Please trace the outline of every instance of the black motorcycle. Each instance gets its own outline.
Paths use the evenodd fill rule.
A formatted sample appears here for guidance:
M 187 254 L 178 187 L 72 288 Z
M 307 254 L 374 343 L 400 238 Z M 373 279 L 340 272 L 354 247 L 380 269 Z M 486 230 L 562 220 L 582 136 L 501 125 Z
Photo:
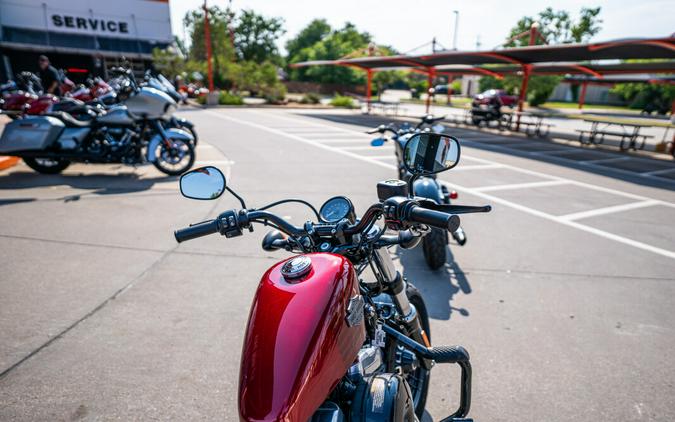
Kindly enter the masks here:
M 445 118 L 431 115 L 424 115 L 416 126 L 406 123 L 398 127 L 394 124 L 382 125 L 366 133 L 371 134 L 378 133 L 385 135 L 388 131 L 395 142 L 396 150 L 398 176 L 400 180 L 409 180 L 412 176 L 407 170 L 405 163 L 404 150 L 405 144 L 411 136 L 418 133 L 431 130 L 436 133 L 442 133 L 445 128 L 440 125 L 434 125 Z M 458 195 L 453 191 L 449 191 L 446 186 L 438 182 L 435 173 L 415 178 L 412 185 L 412 191 L 415 196 L 426 198 L 438 204 L 450 204 L 451 199 L 456 199 Z M 449 241 L 447 230 L 440 230 L 432 228 L 430 233 L 424 237 L 422 243 L 425 260 L 430 269 L 435 270 L 441 268 L 447 261 L 446 249 Z M 461 246 L 465 245 L 467 238 L 463 228 L 459 227 L 451 233 L 456 242 Z M 371 146 L 380 146 L 387 142 L 386 136 L 372 140 Z

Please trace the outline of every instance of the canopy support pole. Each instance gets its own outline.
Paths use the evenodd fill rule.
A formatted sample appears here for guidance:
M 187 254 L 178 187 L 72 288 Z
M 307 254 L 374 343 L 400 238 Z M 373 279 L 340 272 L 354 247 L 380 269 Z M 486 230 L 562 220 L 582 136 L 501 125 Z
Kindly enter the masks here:
M 373 71 L 370 69 L 366 69 L 367 75 L 366 97 L 367 105 L 367 113 L 370 114 L 372 109 L 371 93 L 372 89 L 372 75 Z
M 210 93 L 214 91 L 213 71 L 212 54 L 212 50 L 210 33 L 209 18 L 209 12 L 206 0 L 204 0 L 204 4 L 203 7 L 205 16 L 204 17 L 204 27 L 206 48 L 207 58 L 207 70 L 209 89 Z
M 454 81 L 454 76 L 448 76 L 447 93 L 447 105 L 450 106 L 452 105 L 451 100 L 452 102 L 451 96 L 452 98 L 453 92 L 452 85 Z
M 587 90 L 588 83 L 583 81 L 582 85 L 578 103 L 578 109 L 582 110 L 585 102 L 585 98 Z
M 520 127 L 521 116 L 523 109 L 528 84 L 532 65 L 526 64 L 523 67 L 523 77 L 521 86 L 519 94 L 518 105 L 518 113 L 516 123 L 516 131 L 519 131 Z
M 435 70 L 432 68 L 428 68 L 427 72 L 428 78 L 428 85 L 426 103 L 426 114 L 429 114 L 430 109 L 433 85 L 433 83 L 435 76 Z

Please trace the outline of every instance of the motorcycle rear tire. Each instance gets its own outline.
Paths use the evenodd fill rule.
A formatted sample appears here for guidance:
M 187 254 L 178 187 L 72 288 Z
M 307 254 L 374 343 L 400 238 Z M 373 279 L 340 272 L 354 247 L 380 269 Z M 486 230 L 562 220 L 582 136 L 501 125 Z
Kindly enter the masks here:
M 434 227 L 422 240 L 422 247 L 425 260 L 428 266 L 432 270 L 437 270 L 442 267 L 443 267 L 446 262 L 446 250 L 448 242 L 448 231 Z
M 422 415 L 424 414 L 428 392 L 430 384 L 430 371 L 418 366 L 416 370 L 416 378 L 421 379 L 421 385 L 415 386 L 410 385 L 415 405 L 415 412 L 418 418 L 422 421 Z M 406 293 L 411 304 L 415 307 L 420 324 L 426 335 L 428 340 L 431 341 L 430 326 L 428 312 L 423 298 L 421 294 L 413 284 L 408 282 L 407 285 Z M 388 370 L 393 371 L 396 365 L 396 345 L 395 340 L 387 343 L 386 355 L 388 360 L 387 364 Z
M 29 158 L 24 158 L 23 160 L 29 167 L 38 172 L 42 174 L 58 174 L 65 170 L 71 163 L 69 160 L 59 159 L 51 159 Z M 53 164 L 45 165 L 44 162 L 49 161 L 53 162 Z

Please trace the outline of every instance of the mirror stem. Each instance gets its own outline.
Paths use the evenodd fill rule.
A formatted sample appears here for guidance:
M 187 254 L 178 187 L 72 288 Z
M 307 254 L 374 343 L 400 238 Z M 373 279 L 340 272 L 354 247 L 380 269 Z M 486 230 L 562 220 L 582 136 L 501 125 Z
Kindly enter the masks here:
M 228 187 L 227 188 L 227 185 L 225 189 L 229 192 L 237 199 L 238 199 L 243 209 L 245 209 L 247 208 L 243 199 L 236 193 Z
M 414 181 L 421 175 L 417 174 L 412 174 L 410 178 L 408 180 L 408 187 L 409 195 L 411 198 L 415 196 L 414 189 Z

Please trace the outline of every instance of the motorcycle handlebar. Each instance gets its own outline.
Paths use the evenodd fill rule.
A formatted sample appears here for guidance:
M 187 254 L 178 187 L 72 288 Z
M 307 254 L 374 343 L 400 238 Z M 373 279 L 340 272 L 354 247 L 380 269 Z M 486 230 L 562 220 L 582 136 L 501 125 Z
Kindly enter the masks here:
M 424 224 L 453 232 L 459 228 L 460 220 L 458 216 L 453 214 L 449 214 L 442 212 L 423 208 L 419 206 L 415 206 L 410 209 L 407 216 L 407 221 Z
M 204 236 L 220 232 L 220 228 L 219 219 L 198 223 L 182 229 L 177 230 L 173 233 L 177 242 L 182 242 Z

